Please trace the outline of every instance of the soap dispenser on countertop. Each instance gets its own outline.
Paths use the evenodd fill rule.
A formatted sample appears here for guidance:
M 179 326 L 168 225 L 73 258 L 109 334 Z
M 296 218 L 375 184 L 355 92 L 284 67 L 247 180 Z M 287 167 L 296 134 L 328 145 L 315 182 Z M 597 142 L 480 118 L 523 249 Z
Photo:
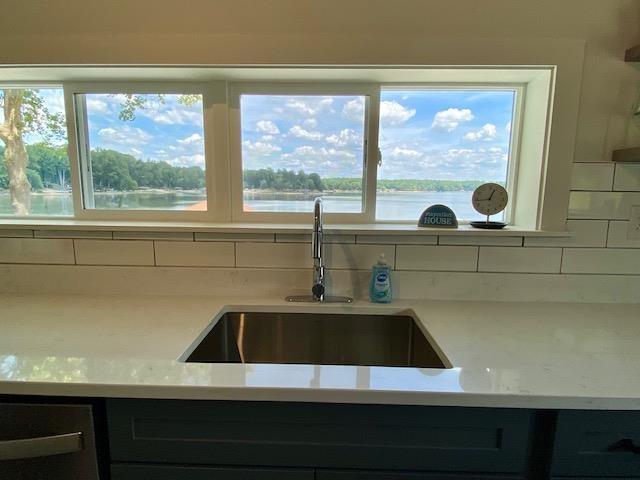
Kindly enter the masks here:
M 370 301 L 376 303 L 390 303 L 392 299 L 391 276 L 391 271 L 390 266 L 386 263 L 384 254 L 380 254 L 377 263 L 372 268 L 372 276 L 371 276 L 369 292 Z

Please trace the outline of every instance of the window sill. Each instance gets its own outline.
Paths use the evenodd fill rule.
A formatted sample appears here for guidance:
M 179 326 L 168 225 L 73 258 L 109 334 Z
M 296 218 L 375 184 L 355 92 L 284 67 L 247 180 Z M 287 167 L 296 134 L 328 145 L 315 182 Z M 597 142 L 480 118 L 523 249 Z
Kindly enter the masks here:
M 160 232 L 205 232 L 228 233 L 278 233 L 301 234 L 310 233 L 312 225 L 302 224 L 272 224 L 177 222 L 112 221 L 84 221 L 58 218 L 60 219 L 0 219 L 0 230 L 24 230 L 93 231 L 137 231 Z M 468 225 L 461 225 L 458 229 L 422 228 L 410 224 L 375 223 L 377 224 L 325 224 L 324 231 L 329 234 L 395 235 L 454 236 L 464 235 L 490 237 L 570 237 L 569 231 L 548 231 L 534 230 L 510 226 L 500 230 L 488 230 L 476 229 Z

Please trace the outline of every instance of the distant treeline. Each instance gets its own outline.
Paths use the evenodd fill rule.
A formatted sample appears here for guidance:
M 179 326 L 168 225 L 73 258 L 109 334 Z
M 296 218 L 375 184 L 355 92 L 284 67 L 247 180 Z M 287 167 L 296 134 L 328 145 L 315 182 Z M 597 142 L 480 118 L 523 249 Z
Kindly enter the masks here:
M 141 188 L 157 188 L 193 190 L 205 188 L 205 173 L 200 167 L 175 167 L 166 162 L 142 161 L 130 155 L 107 149 L 96 149 L 91 151 L 91 160 L 94 190 L 112 190 L 123 191 Z M 40 190 L 44 188 L 68 189 L 70 180 L 69 163 L 66 146 L 52 146 L 42 143 L 27 146 L 28 160 L 27 175 L 33 190 Z M 4 159 L 4 148 L 0 145 L 0 189 L 8 189 L 9 181 Z
M 316 173 L 308 174 L 302 171 L 280 170 L 275 171 L 270 169 L 244 170 L 244 187 L 251 189 L 282 191 L 298 191 L 302 190 L 313 191 L 362 191 L 362 180 L 358 178 L 322 178 Z M 377 179 L 378 190 L 389 191 L 436 191 L 440 192 L 453 191 L 472 191 L 480 185 L 483 181 L 430 180 L 408 179 Z

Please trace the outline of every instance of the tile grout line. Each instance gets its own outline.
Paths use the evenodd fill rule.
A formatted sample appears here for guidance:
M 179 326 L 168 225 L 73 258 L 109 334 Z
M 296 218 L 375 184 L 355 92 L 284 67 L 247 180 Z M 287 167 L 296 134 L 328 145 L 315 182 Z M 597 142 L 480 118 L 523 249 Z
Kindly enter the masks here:
M 152 240 L 153 254 L 154 259 L 153 266 L 157 266 L 156 253 L 156 240 Z
M 605 245 L 604 247 L 605 249 L 609 247 L 609 237 L 610 227 L 612 220 L 608 220 L 607 223 L 607 227 L 605 241 Z
M 74 265 L 75 265 L 79 264 L 77 262 L 76 248 L 75 239 L 72 238 L 71 241 L 72 241 L 72 245 L 74 260 Z

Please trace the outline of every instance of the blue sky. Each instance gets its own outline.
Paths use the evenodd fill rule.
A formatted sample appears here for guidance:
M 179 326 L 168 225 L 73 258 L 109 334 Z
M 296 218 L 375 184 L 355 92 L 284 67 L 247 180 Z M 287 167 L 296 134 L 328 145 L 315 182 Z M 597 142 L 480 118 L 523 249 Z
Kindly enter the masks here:
M 505 181 L 515 92 L 507 90 L 382 90 L 380 144 L 383 158 L 378 177 L 396 179 L 459 179 Z M 265 168 L 302 170 L 326 177 L 362 177 L 362 158 L 364 123 L 364 96 L 307 96 L 243 95 L 241 101 L 243 166 L 248 169 Z M 202 113 L 202 103 L 187 107 L 178 102 L 179 95 L 164 95 L 164 102 L 149 94 L 145 108 L 138 109 L 134 121 L 123 121 L 118 118 L 123 98 L 119 95 L 87 94 L 90 148 L 108 148 L 127 153 L 144 160 L 165 161 L 176 166 L 205 166 Z M 62 89 L 42 89 L 41 94 L 51 112 L 64 112 Z M 40 139 L 36 133 L 26 139 L 31 143 Z
M 204 153 L 202 101 L 190 106 L 180 104 L 178 100 L 181 95 L 167 94 L 162 96 L 162 100 L 156 95 L 145 95 L 146 101 L 144 108 L 136 109 L 135 120 L 123 121 L 118 118 L 123 100 L 122 95 L 87 94 L 86 99 L 89 124 L 89 137 L 91 148 L 100 148 L 111 149 L 130 154 L 139 159 L 155 161 L 166 161 L 174 166 L 196 166 L 205 169 Z
M 378 177 L 385 178 L 457 179 L 506 180 L 506 174 L 514 97 L 513 91 L 483 91 L 471 90 L 437 91 L 433 90 L 393 91 L 384 90 L 381 96 L 381 120 L 380 147 L 384 156 Z M 315 172 L 326 177 L 361 177 L 364 111 L 364 97 L 322 96 L 279 96 L 243 95 L 241 103 L 243 153 L 244 167 L 249 169 L 270 167 L 303 170 L 308 173 Z

